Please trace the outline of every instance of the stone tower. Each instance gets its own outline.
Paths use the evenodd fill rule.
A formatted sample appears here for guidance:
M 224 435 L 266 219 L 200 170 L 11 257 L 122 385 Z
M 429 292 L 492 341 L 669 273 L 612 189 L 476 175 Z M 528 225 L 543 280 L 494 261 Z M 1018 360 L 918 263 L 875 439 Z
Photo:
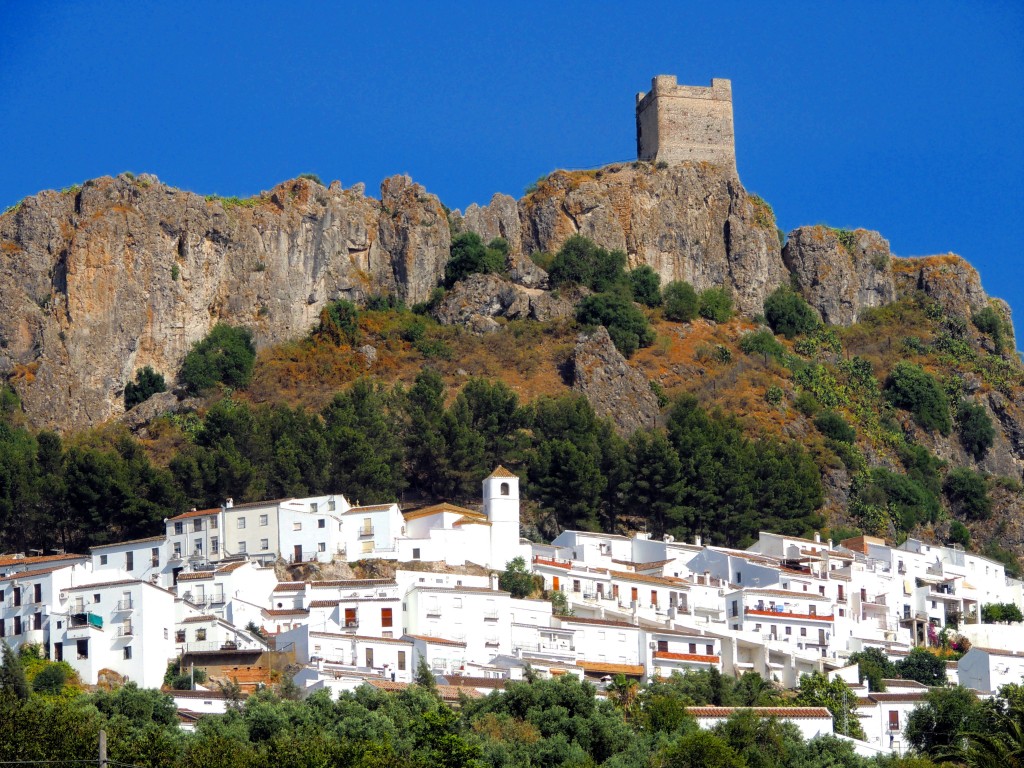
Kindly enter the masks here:
M 503 571 L 507 563 L 521 553 L 520 540 L 519 477 L 499 465 L 491 475 L 483 480 L 483 493 L 484 511 L 490 526 L 490 543 L 491 555 L 487 566 Z
M 636 116 L 638 159 L 642 161 L 676 164 L 684 162 L 707 162 L 736 170 L 731 83 L 728 79 L 712 79 L 710 87 L 678 85 L 676 76 L 659 75 L 653 78 L 651 92 L 636 95 Z

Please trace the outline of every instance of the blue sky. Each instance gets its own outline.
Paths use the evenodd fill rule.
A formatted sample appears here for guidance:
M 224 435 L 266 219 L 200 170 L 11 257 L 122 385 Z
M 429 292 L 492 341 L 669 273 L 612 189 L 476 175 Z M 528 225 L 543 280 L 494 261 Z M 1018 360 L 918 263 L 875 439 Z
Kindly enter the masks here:
M 1024 330 L 1024 281 L 1020 261 L 1024 204 L 1024 5 L 1018 2 L 696 3 L 468 3 L 464 4 L 206 3 L 23 2 L 0 0 L 0 209 L 34 192 L 126 170 L 152 172 L 168 183 L 202 193 L 250 195 L 304 171 L 376 191 L 382 178 L 406 172 L 453 208 L 488 200 L 496 190 L 518 196 L 533 180 L 557 167 L 588 167 L 635 158 L 633 98 L 658 73 L 677 74 L 681 82 L 706 85 L 714 76 L 733 80 L 739 174 L 746 187 L 772 202 L 783 229 L 818 223 L 880 230 L 898 256 L 958 252 L 979 268 L 987 292 L 1010 301 Z

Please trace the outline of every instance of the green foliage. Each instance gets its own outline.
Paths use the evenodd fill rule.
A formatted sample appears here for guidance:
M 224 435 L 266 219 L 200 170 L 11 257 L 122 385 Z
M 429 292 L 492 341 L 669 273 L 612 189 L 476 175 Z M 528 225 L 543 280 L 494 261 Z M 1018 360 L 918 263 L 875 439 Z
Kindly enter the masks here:
M 972 521 L 985 520 L 991 516 L 991 501 L 988 495 L 987 483 L 984 477 L 978 473 L 965 467 L 958 467 L 948 473 L 943 484 L 943 491 L 949 500 L 954 512 Z
M 499 576 L 499 587 L 511 594 L 513 598 L 525 598 L 530 596 L 535 588 L 535 581 L 533 576 L 527 568 L 524 558 L 517 557 L 506 564 L 506 568 Z
M 71 674 L 69 666 L 65 663 L 56 663 L 45 666 L 33 679 L 32 687 L 35 692 L 50 695 L 59 695 L 62 691 Z
M 719 323 L 724 323 L 732 317 L 733 307 L 731 294 L 725 288 L 709 288 L 698 295 L 698 313 L 701 317 Z
M 451 257 L 445 268 L 445 286 L 449 288 L 462 279 L 472 274 L 505 274 L 507 266 L 508 243 L 497 237 L 485 246 L 479 235 L 473 232 L 465 232 L 457 235 L 451 241 Z
M 581 235 L 574 235 L 568 238 L 556 255 L 549 271 L 549 283 L 554 288 L 567 284 L 575 284 L 585 286 L 597 292 L 608 292 L 626 283 L 625 269 L 626 255 L 621 251 L 607 251 Z
M 14 653 L 6 641 L 0 640 L 0 677 L 0 697 L 11 697 L 22 700 L 28 699 L 31 692 L 21 660 Z
M 1015 623 L 1024 621 L 1024 616 L 1018 606 L 1011 602 L 1006 603 L 992 603 L 983 605 L 981 611 L 981 616 L 982 622 L 987 624 L 1007 622 L 1008 623 Z
M 770 230 L 776 228 L 776 218 L 772 206 L 759 195 L 750 192 L 747 199 L 754 205 L 754 221 L 755 225 L 761 228 Z
M 1005 346 L 1006 324 L 1001 316 L 990 304 L 972 315 L 972 321 L 978 330 L 992 338 L 997 355 L 1002 354 Z
M 971 545 L 971 535 L 969 529 L 963 523 L 954 520 L 950 526 L 948 539 L 951 544 L 957 544 L 967 548 Z
M 783 389 L 776 385 L 771 385 L 766 389 L 765 396 L 766 402 L 773 406 L 777 406 L 782 402 L 784 395 Z
M 172 264 L 171 271 L 171 277 L 173 281 L 178 281 L 180 277 L 180 267 L 176 264 Z
M 346 344 L 353 346 L 357 345 L 359 340 L 358 311 L 354 304 L 345 300 L 338 300 L 325 305 L 320 314 L 319 323 L 314 333 L 315 338 L 335 345 Z
M 857 697 L 846 682 L 837 677 L 831 680 L 825 675 L 819 672 L 801 677 L 797 699 L 798 704 L 805 706 L 826 706 L 832 714 L 836 733 L 864 740 L 865 736 L 856 713 Z
M 923 428 L 946 435 L 950 433 L 952 425 L 949 413 L 949 402 L 941 386 L 935 378 L 919 366 L 902 361 L 894 366 L 885 383 L 886 394 L 890 402 L 897 407 L 910 411 L 915 421 Z
M 660 286 L 660 275 L 647 265 L 641 265 L 629 271 L 627 276 L 633 300 L 648 307 L 658 307 L 662 302 Z
M 924 703 L 916 707 L 910 714 L 904 729 L 904 734 L 909 744 L 917 751 L 936 758 L 946 755 L 958 745 L 962 732 L 979 730 L 984 727 L 984 712 L 974 693 L 961 686 L 950 688 L 936 688 L 926 693 Z M 913 653 L 921 649 L 914 649 Z
M 667 284 L 662 293 L 662 300 L 665 318 L 677 322 L 689 322 L 697 317 L 700 305 L 697 293 L 689 283 L 684 281 L 672 281 Z
M 896 530 L 908 532 L 917 524 L 937 521 L 941 509 L 937 497 L 925 485 L 909 476 L 896 473 L 884 468 L 875 467 L 854 478 L 851 488 L 853 499 L 850 511 L 860 519 L 866 530 L 884 534 L 890 522 Z
M 914 680 L 928 686 L 938 686 L 946 684 L 946 668 L 945 659 L 921 647 L 914 647 L 908 656 L 895 663 L 898 675 L 905 679 Z
M 833 228 L 829 227 L 830 231 L 835 235 L 841 247 L 846 250 L 849 254 L 854 255 L 856 251 L 857 244 L 855 231 L 841 228 Z
M 154 394 L 166 391 L 166 385 L 163 375 L 158 373 L 150 366 L 145 366 L 137 371 L 135 381 L 127 383 L 124 392 L 125 409 L 128 410 L 146 400 Z
M 961 442 L 967 452 L 973 456 L 975 460 L 979 461 L 984 458 L 989 448 L 993 445 L 996 433 L 987 411 L 983 406 L 963 399 L 959 404 L 956 415 L 956 422 Z
M 771 332 L 765 329 L 744 334 L 741 338 L 739 344 L 741 351 L 749 355 L 758 354 L 763 355 L 765 366 L 771 358 L 781 361 L 786 359 L 786 349 L 775 337 Z
M 858 664 L 860 682 L 868 679 L 871 692 L 885 692 L 884 680 L 895 678 L 897 674 L 896 667 L 882 651 L 876 648 L 869 648 L 852 654 L 849 658 L 849 664 Z
M 798 294 L 787 286 L 781 286 L 766 298 L 764 303 L 765 317 L 768 324 L 776 334 L 781 334 L 790 340 L 798 335 L 811 333 L 819 327 L 821 321 L 813 308 Z
M 605 326 L 615 346 L 625 357 L 629 357 L 640 347 L 650 346 L 654 342 L 655 335 L 646 317 L 630 300 L 617 293 L 600 293 L 586 297 L 578 306 L 576 312 L 576 321 L 584 325 L 601 325 Z
M 321 186 L 325 186 L 318 174 L 312 173 L 300 173 L 297 178 L 300 179 L 304 179 L 312 181 Z
M 856 438 L 856 432 L 846 421 L 842 416 L 833 411 L 824 411 L 815 418 L 815 426 L 822 434 L 829 438 L 840 442 L 849 443 L 853 443 Z
M 676 740 L 659 755 L 658 765 L 668 768 L 746 768 L 746 763 L 734 749 L 721 738 L 707 731 L 700 730 L 686 734 Z
M 185 357 L 181 373 L 181 380 L 190 391 L 197 393 L 221 384 L 234 388 L 244 389 L 250 381 L 256 355 L 252 334 L 248 329 L 233 327 L 219 322 L 203 340 L 196 343 Z
M 989 540 L 982 549 L 982 554 L 1003 564 L 1008 575 L 1019 579 L 1024 572 L 1016 555 L 993 540 Z

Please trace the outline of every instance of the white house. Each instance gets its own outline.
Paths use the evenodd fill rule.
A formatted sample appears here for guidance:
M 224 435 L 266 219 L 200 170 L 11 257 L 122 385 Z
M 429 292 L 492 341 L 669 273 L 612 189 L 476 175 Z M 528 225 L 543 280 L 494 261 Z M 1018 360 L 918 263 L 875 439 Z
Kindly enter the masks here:
M 1021 684 L 1024 679 L 1024 647 L 1020 650 L 1005 650 L 979 647 L 974 646 L 958 660 L 957 671 L 959 684 L 981 693 L 995 693 L 1004 685 L 1011 683 Z
M 820 736 L 834 734 L 832 715 L 828 709 L 823 707 L 752 707 L 746 708 L 728 707 L 695 706 L 686 708 L 687 713 L 693 716 L 701 729 L 709 729 L 725 721 L 737 712 L 748 711 L 761 718 L 775 718 L 783 722 L 791 723 L 797 727 L 805 741 Z

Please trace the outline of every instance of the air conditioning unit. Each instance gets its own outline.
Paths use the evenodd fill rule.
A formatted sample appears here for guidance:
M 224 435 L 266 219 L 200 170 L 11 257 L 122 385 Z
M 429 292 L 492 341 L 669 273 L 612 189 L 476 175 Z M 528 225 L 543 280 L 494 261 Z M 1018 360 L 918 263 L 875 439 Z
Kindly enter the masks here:
M 59 600 L 62 602 L 67 600 L 68 596 L 67 591 L 63 590 L 62 589 L 59 593 Z

